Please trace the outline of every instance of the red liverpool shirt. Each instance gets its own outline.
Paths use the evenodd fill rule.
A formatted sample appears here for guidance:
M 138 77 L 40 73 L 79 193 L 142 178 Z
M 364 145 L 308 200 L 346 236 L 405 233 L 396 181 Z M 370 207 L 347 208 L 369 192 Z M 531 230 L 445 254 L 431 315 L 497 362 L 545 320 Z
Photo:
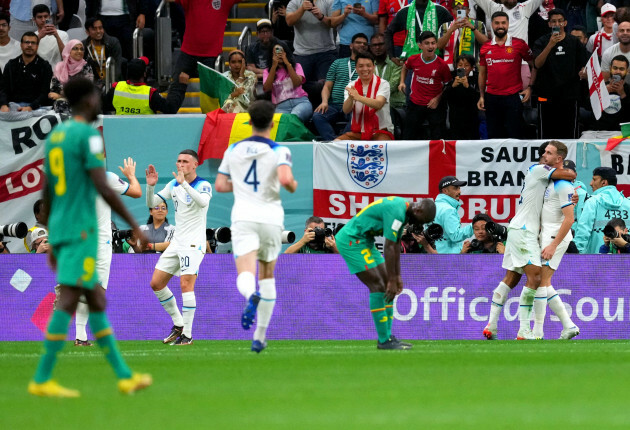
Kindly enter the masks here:
M 408 4 L 407 0 L 380 0 L 379 5 L 378 16 L 387 16 L 387 25 L 389 25 L 396 15 L 400 9 L 404 7 Z M 394 46 L 404 46 L 405 38 L 406 40 L 407 31 L 401 31 L 393 34 Z
M 519 92 L 523 90 L 523 86 L 521 76 L 521 67 L 522 61 L 529 61 L 533 60 L 532 52 L 523 40 L 508 35 L 504 45 L 498 45 L 495 38 L 485 43 L 480 50 L 480 65 L 487 66 L 486 92 L 493 95 L 511 95 Z
M 229 12 L 232 7 L 241 0 L 176 0 L 183 8 L 185 12 L 186 27 L 181 50 L 187 54 L 194 56 L 211 57 L 217 57 L 222 51 L 223 36 Z
M 422 106 L 426 106 L 430 100 L 443 92 L 444 83 L 451 81 L 451 75 L 449 67 L 443 59 L 437 56 L 431 61 L 427 63 L 422 58 L 422 54 L 417 54 L 412 56 L 404 63 L 409 73 L 413 72 L 411 87 L 410 99 L 415 105 Z

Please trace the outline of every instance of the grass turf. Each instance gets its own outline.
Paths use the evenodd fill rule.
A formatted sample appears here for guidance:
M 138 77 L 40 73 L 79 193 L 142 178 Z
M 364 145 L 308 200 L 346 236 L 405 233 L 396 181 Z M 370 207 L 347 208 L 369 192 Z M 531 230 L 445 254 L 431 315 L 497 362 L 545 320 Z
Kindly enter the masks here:
M 601 429 L 628 428 L 630 416 L 627 400 L 630 383 L 630 343 L 626 341 L 583 341 L 549 341 L 524 342 L 506 341 L 416 341 L 412 351 L 376 351 L 375 342 L 357 341 L 271 341 L 268 349 L 258 355 L 249 351 L 250 342 L 240 341 L 197 341 L 191 347 L 169 347 L 156 342 L 120 342 L 121 348 L 132 368 L 153 374 L 154 386 L 133 396 L 118 394 L 113 373 L 97 348 L 73 348 L 69 342 L 60 355 L 54 377 L 63 385 L 81 390 L 80 399 L 46 399 L 30 397 L 25 388 L 35 369 L 43 343 L 32 342 L 0 342 L 0 361 L 3 375 L 0 393 L 0 429 L 156 429 L 199 428 L 310 429 L 329 428 L 526 429 Z

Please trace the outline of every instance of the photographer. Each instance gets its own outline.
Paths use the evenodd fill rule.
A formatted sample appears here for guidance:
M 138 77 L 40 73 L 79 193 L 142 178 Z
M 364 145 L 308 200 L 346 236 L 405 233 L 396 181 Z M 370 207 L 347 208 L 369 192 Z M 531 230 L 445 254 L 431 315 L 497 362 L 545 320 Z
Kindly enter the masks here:
M 306 221 L 306 226 L 303 237 L 298 241 L 291 245 L 285 252 L 285 254 L 306 253 L 318 254 L 331 253 L 338 253 L 335 238 L 331 230 L 326 228 L 322 219 L 315 216 L 311 216 Z
M 505 246 L 503 242 L 498 240 L 486 230 L 486 224 L 493 221 L 486 213 L 478 213 L 472 220 L 473 231 L 475 238 L 471 241 L 468 240 L 464 241 L 463 247 L 461 253 L 466 254 L 493 253 L 504 254 Z
M 609 221 L 604 229 L 604 238 L 603 236 L 604 243 L 600 248 L 599 253 L 603 254 L 607 254 L 630 253 L 630 237 L 628 234 L 628 230 L 624 221 L 619 218 L 614 218 Z
M 10 252 L 6 245 L 7 245 L 8 242 L 0 241 L 0 254 L 10 254 Z
M 45 253 L 49 250 L 48 237 L 48 233 L 45 229 L 41 228 L 37 228 L 28 234 L 27 241 L 29 248 L 29 253 Z
M 424 232 L 417 232 L 416 226 L 407 224 L 403 230 L 403 234 L 400 241 L 401 249 L 401 253 L 407 254 L 408 253 L 414 253 L 437 254 L 437 252 L 434 248 L 434 243 L 430 242 L 425 236 Z

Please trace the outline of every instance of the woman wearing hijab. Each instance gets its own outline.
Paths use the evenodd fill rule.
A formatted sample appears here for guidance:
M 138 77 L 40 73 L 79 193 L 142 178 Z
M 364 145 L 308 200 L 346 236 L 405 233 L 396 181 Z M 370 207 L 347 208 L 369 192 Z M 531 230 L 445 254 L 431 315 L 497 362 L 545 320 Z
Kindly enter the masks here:
M 54 74 L 51 83 L 49 97 L 53 102 L 53 107 L 56 113 L 65 113 L 69 112 L 69 107 L 63 93 L 63 87 L 71 78 L 78 77 L 83 77 L 95 82 L 95 74 L 92 65 L 84 59 L 84 48 L 82 42 L 76 39 L 72 39 L 66 44 L 62 54 L 63 60 L 56 65 L 54 69 Z

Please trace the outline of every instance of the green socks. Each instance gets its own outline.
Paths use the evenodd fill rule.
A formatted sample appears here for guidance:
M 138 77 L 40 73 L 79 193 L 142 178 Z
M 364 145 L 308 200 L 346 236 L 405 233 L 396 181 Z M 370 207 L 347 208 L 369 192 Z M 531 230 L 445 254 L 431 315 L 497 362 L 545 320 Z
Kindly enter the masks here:
M 378 336 L 378 340 L 381 344 L 385 342 L 390 338 L 389 327 L 391 327 L 388 315 L 386 311 L 384 293 L 370 293 L 370 307 L 375 326 Z
M 62 310 L 55 310 L 49 323 L 45 337 L 44 346 L 45 351 L 40 360 L 35 374 L 34 381 L 39 384 L 46 382 L 51 379 L 53 369 L 55 365 L 58 352 L 63 348 L 67 335 L 68 327 L 72 316 Z
M 393 312 L 394 314 L 393 305 L 393 301 L 392 303 L 386 304 L 385 307 L 386 314 L 388 318 L 387 326 L 388 330 L 388 338 L 391 337 L 393 320 Z
M 98 344 L 103 350 L 104 354 L 114 370 L 119 379 L 126 379 L 131 377 L 132 373 L 121 355 L 108 320 L 106 314 L 102 312 L 95 312 L 90 314 L 89 322 L 91 330 L 95 337 Z

